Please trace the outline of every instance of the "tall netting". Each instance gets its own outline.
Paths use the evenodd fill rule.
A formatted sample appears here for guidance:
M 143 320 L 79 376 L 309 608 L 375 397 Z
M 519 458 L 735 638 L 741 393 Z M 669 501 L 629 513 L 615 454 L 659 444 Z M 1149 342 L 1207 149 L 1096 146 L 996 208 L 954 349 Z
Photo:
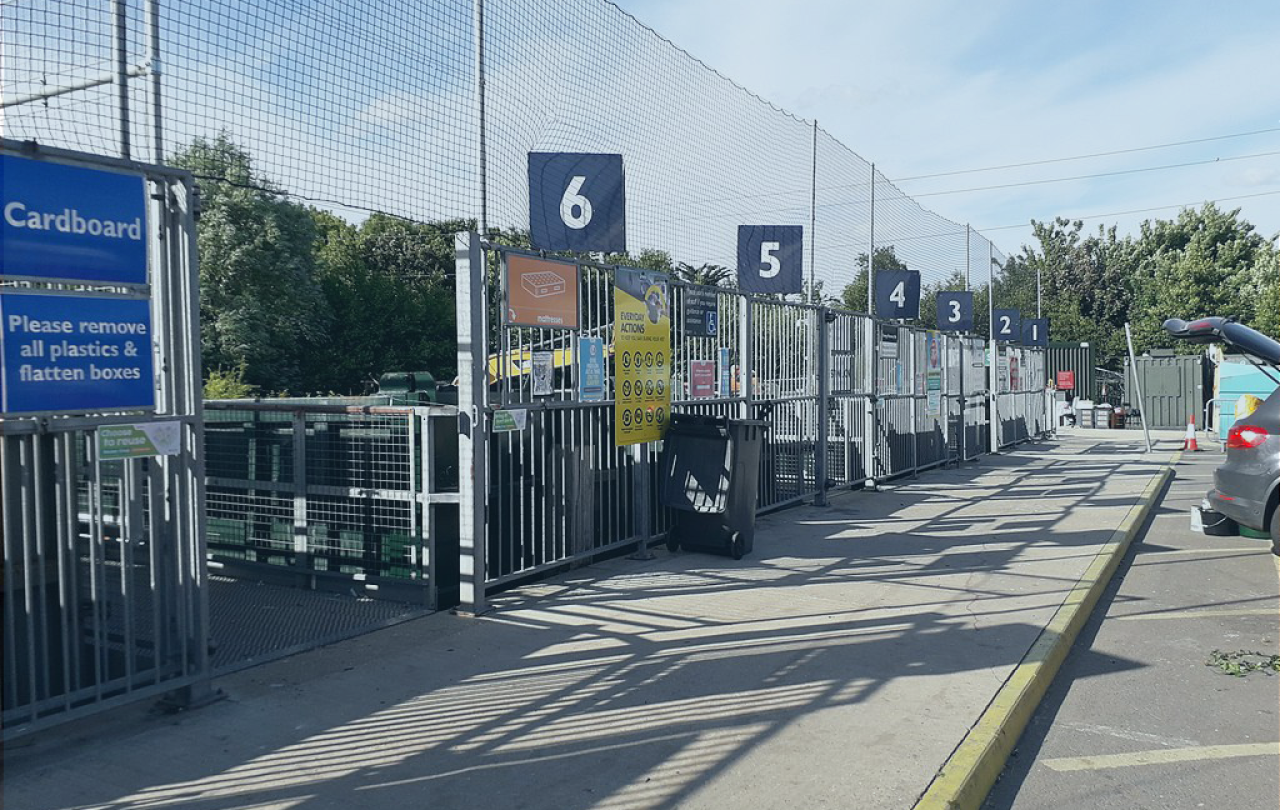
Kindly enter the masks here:
M 735 84 L 605 0 L 379 0 L 357 4 L 340 0 L 131 0 L 123 3 L 123 50 L 118 49 L 116 5 L 108 0 L 3 0 L 0 4 L 0 111 L 4 136 L 99 153 L 121 155 L 126 139 L 133 159 L 163 162 L 198 139 L 225 135 L 252 158 L 257 175 L 284 193 L 358 221 L 373 210 L 422 221 L 482 219 L 492 228 L 528 228 L 527 153 L 534 151 L 622 153 L 626 172 L 628 250 L 665 250 L 675 261 L 735 267 L 738 225 L 799 225 L 805 227 L 806 269 L 831 299 L 856 279 L 872 240 L 938 288 L 985 284 L 991 249 L 983 237 L 925 208 L 876 172 L 872 232 L 872 165 L 811 122 L 800 120 Z M 123 128 L 117 74 L 127 74 L 128 126 Z M 152 8 L 158 9 L 158 58 L 151 35 Z M 483 128 L 477 79 L 483 61 Z M 161 89 L 157 129 L 154 85 L 156 71 Z M 475 34 L 479 9 L 483 9 L 483 38 Z

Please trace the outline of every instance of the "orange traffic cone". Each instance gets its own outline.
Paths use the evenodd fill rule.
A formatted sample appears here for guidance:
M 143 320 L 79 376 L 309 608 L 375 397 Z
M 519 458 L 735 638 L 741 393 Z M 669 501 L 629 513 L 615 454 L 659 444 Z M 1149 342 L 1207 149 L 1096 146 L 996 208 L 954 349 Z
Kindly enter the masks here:
M 1194 414 L 1189 417 L 1189 420 L 1184 439 L 1183 451 L 1198 452 Z

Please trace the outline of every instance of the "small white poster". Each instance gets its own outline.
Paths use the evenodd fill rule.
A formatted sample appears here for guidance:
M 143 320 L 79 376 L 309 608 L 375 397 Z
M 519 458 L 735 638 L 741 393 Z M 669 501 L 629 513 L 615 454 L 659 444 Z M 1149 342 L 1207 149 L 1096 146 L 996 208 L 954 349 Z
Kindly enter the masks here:
M 552 352 L 546 351 L 539 351 L 532 354 L 531 370 L 532 382 L 532 393 L 536 396 L 543 396 L 553 394 L 553 376 L 554 356 Z

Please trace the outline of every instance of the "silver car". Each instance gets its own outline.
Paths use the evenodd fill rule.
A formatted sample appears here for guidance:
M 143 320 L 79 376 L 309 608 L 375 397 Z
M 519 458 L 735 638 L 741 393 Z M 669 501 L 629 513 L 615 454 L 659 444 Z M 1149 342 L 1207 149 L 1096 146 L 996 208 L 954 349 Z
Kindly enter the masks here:
M 1280 399 L 1280 388 L 1276 388 L 1253 413 L 1238 420 L 1229 431 L 1226 447 L 1226 461 L 1214 472 L 1214 488 L 1207 495 L 1208 506 L 1243 527 L 1270 533 L 1273 553 L 1280 556 Z M 1189 322 L 1178 319 L 1167 320 L 1163 327 L 1173 336 L 1194 343 L 1220 342 L 1241 351 L 1251 362 L 1280 383 L 1280 343 L 1246 326 L 1221 317 L 1208 317 Z

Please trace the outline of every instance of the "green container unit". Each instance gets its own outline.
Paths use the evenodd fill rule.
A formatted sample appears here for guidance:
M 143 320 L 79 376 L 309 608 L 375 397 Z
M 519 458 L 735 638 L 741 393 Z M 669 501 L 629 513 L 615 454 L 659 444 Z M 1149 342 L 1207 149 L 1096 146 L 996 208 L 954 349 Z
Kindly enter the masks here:
M 1088 343 L 1066 342 L 1057 341 L 1049 344 L 1047 352 L 1047 372 L 1049 381 L 1056 381 L 1058 371 L 1073 371 L 1075 376 L 1075 385 L 1074 394 L 1076 398 L 1098 401 L 1097 361 L 1095 348 Z
M 1144 402 L 1140 402 L 1131 364 L 1127 358 L 1125 362 L 1125 378 L 1126 404 L 1143 412 L 1149 427 L 1159 429 L 1184 429 L 1193 414 L 1198 424 L 1202 421 L 1204 405 L 1207 400 L 1206 391 L 1211 391 L 1211 384 L 1208 376 L 1209 366 L 1204 355 L 1178 355 L 1167 349 L 1157 349 L 1138 357 L 1136 366 Z
M 433 404 L 438 402 L 436 381 L 430 373 L 425 371 L 409 372 L 387 372 L 379 378 L 379 394 L 389 397 L 391 405 L 408 406 Z

